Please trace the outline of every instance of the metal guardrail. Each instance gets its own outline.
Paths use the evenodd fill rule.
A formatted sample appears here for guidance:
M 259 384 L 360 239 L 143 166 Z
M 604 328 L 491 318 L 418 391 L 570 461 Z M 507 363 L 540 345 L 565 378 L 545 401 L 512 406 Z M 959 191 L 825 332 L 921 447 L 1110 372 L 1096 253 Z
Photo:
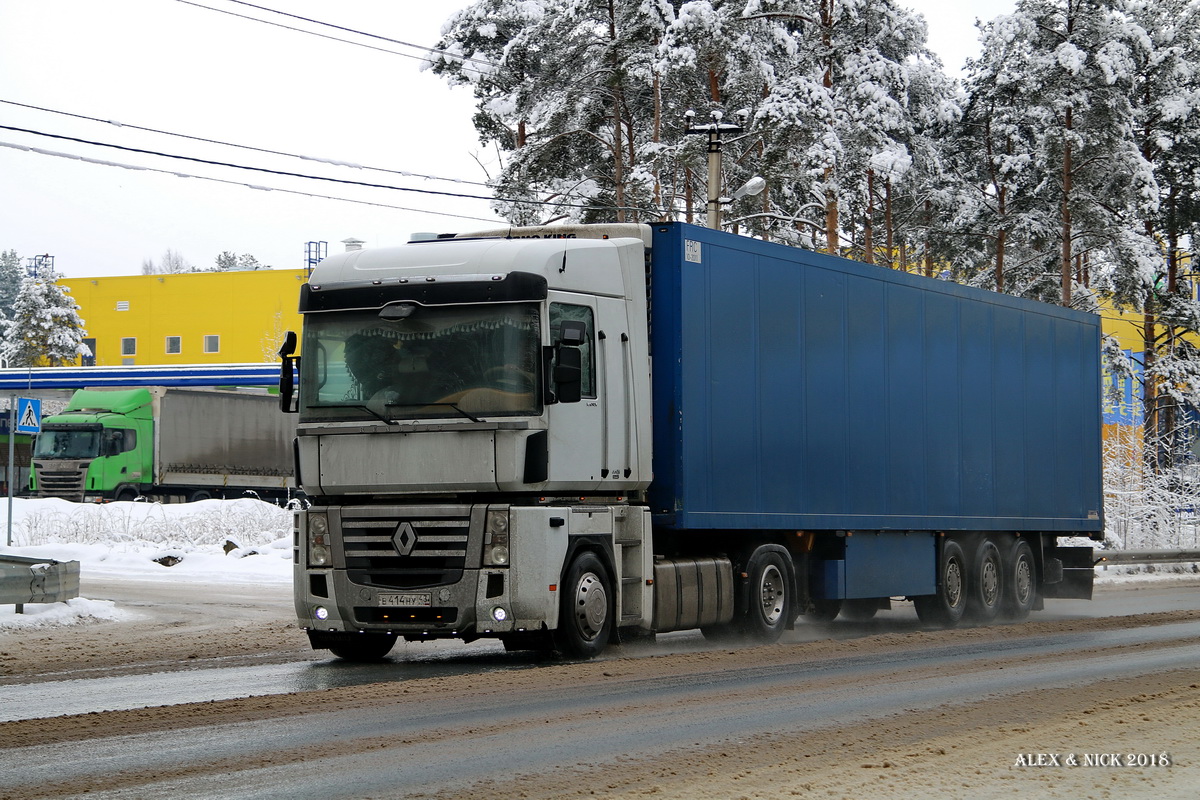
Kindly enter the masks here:
M 1096 566 L 1107 565 L 1165 563 L 1177 563 L 1200 562 L 1200 550 L 1176 549 L 1178 550 L 1106 550 L 1094 551 Z
M 80 563 L 76 561 L 63 562 L 50 559 L 5 555 L 0 555 L 0 605 L 15 604 L 17 613 L 22 613 L 24 603 L 48 603 L 62 602 L 79 596 Z

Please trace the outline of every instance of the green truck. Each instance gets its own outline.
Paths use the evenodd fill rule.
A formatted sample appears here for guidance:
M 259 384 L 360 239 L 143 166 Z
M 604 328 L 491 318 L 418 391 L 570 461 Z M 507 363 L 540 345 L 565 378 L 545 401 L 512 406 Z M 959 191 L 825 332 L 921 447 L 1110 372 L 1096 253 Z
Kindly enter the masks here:
M 75 392 L 64 411 L 44 419 L 33 449 L 30 489 L 36 497 L 55 497 L 76 502 L 146 499 L 174 502 L 255 495 L 265 500 L 282 500 L 294 494 L 293 441 L 296 423 L 278 412 L 278 401 L 271 394 L 187 388 L 142 387 L 126 389 L 82 389 Z

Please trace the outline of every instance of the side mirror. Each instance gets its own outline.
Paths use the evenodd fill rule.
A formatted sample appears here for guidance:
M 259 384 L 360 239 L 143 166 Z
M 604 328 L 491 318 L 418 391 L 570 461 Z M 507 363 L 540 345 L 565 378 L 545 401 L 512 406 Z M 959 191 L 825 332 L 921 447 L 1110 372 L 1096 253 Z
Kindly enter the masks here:
M 293 401 L 295 391 L 295 384 L 293 375 L 297 359 L 294 354 L 297 346 L 297 337 L 294 331 L 288 331 L 285 335 L 283 344 L 278 352 L 281 360 L 281 367 L 279 383 L 280 410 L 284 413 L 296 413 L 298 409 Z
M 553 381 L 555 385 L 555 394 L 558 402 L 567 403 L 579 402 L 582 397 L 582 353 L 578 347 L 565 344 L 561 344 L 556 347 L 555 362 L 553 373 Z

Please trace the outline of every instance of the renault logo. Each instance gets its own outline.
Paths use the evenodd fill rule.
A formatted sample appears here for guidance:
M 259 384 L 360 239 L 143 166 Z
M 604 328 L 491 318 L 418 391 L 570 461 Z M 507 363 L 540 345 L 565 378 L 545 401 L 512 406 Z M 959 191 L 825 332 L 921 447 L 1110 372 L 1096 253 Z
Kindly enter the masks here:
M 408 521 L 404 521 L 397 528 L 392 538 L 395 548 L 399 555 L 404 556 L 409 556 L 418 540 L 417 535 L 412 525 Z

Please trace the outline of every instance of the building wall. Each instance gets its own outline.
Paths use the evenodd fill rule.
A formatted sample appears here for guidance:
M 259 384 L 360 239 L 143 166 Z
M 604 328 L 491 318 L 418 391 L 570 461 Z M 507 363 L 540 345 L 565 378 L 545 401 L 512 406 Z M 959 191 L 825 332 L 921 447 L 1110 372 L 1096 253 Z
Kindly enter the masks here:
M 274 360 L 285 330 L 300 331 L 301 319 L 297 311 L 300 288 L 307 277 L 306 270 L 270 270 L 190 273 L 89 278 L 64 278 L 59 281 L 78 303 L 88 338 L 93 340 L 96 366 L 225 363 L 260 363 Z M 133 339 L 133 354 L 122 353 L 122 340 Z M 215 350 L 205 352 L 206 337 L 215 337 Z M 178 352 L 168 352 L 168 338 L 178 345 Z

